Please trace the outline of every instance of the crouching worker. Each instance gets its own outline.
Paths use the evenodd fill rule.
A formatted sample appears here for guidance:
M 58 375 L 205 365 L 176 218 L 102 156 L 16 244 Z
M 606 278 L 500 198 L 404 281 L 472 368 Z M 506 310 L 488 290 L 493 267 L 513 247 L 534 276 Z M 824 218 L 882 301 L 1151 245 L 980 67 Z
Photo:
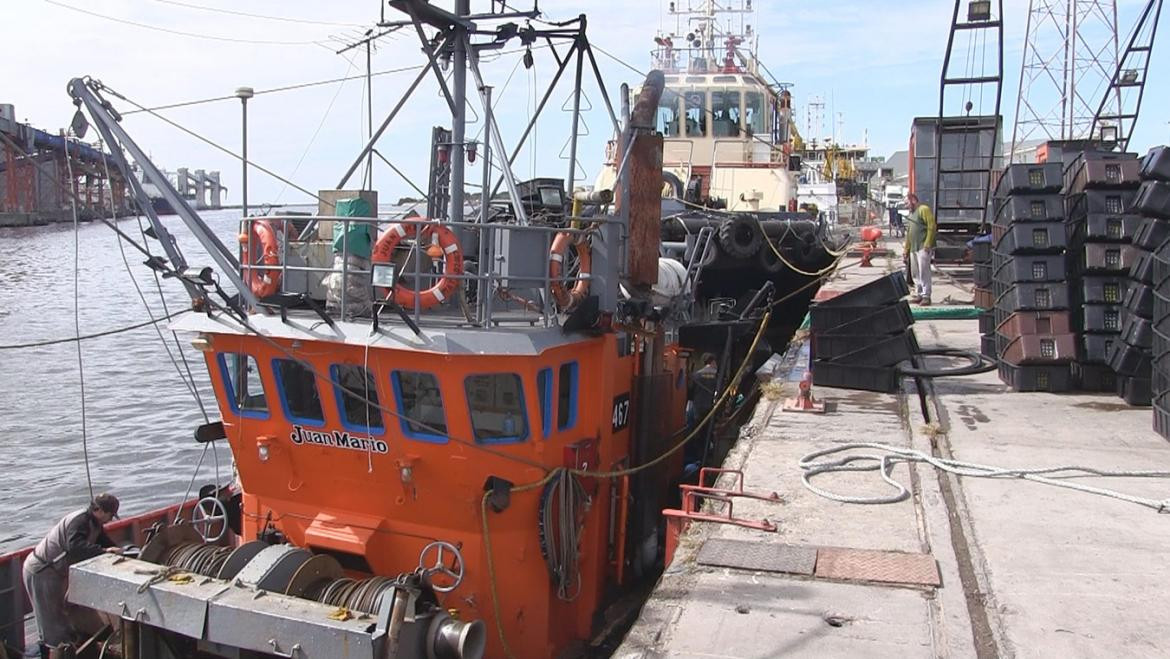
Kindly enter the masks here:
M 121 553 L 104 531 L 104 526 L 117 516 L 120 501 L 112 495 L 103 493 L 94 498 L 88 507 L 65 516 L 36 546 L 23 564 L 23 581 L 33 608 L 40 639 L 42 656 L 47 656 L 48 649 L 73 641 L 73 628 L 66 611 L 66 596 L 69 566 L 102 553 Z

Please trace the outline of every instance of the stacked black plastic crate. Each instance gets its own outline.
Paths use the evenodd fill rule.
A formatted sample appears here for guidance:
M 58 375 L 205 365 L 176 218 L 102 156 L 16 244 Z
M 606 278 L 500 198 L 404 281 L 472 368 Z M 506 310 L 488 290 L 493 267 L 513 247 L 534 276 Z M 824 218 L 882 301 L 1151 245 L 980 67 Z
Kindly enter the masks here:
M 911 360 L 919 349 L 912 329 L 913 317 L 905 297 L 910 293 L 903 273 L 896 272 L 875 281 L 813 305 L 810 309 L 811 360 L 814 385 L 892 393 L 899 389 L 898 364 Z
M 1075 277 L 1074 327 L 1078 335 L 1078 357 L 1075 371 L 1080 388 L 1089 391 L 1125 391 L 1127 400 L 1140 400 L 1144 381 L 1148 386 L 1149 376 L 1148 359 L 1143 370 L 1139 352 L 1123 352 L 1129 357 L 1115 369 L 1112 360 L 1124 343 L 1122 336 L 1127 304 L 1141 306 L 1131 295 L 1131 274 L 1138 252 L 1131 244 L 1142 220 L 1129 211 L 1138 187 L 1139 163 L 1134 155 L 1084 149 L 1065 160 L 1064 188 L 1070 240 L 1070 261 Z
M 995 190 L 992 261 L 996 351 L 1001 379 L 1016 391 L 1069 391 L 1072 387 L 1070 364 L 1075 357 L 1075 340 L 1069 323 L 1070 303 L 1066 256 L 1067 238 L 1061 189 L 1063 183 L 1061 163 L 1011 164 L 1002 174 Z
M 992 243 L 990 239 L 984 239 L 980 238 L 973 242 L 974 305 L 980 309 L 978 320 L 979 332 L 981 336 L 981 354 L 992 359 L 997 359 L 996 346 L 994 299 L 992 292 Z
M 1142 226 L 1153 235 L 1145 243 L 1159 242 L 1152 250 L 1151 286 L 1153 294 L 1153 306 L 1151 334 L 1152 354 L 1151 376 L 1152 400 L 1154 416 L 1153 427 L 1163 437 L 1170 438 L 1170 147 L 1162 146 L 1151 150 L 1142 161 L 1141 168 L 1142 183 L 1134 204 L 1134 209 L 1143 216 Z

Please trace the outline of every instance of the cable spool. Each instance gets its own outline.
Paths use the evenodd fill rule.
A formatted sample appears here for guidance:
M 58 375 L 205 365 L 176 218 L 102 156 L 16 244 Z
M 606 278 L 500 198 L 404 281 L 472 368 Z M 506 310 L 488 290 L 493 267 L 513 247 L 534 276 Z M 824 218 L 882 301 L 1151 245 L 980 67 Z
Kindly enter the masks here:
M 234 547 L 199 543 L 183 543 L 172 547 L 163 554 L 162 561 L 164 565 L 203 576 L 216 577 L 219 573 L 224 563 L 233 551 Z

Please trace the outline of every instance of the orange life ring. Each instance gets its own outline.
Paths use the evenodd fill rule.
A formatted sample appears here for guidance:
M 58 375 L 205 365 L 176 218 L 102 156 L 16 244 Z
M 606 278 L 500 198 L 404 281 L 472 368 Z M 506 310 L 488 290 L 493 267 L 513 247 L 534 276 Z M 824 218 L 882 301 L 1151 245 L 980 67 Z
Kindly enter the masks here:
M 394 302 L 403 308 L 414 309 L 416 302 L 423 311 L 439 305 L 451 298 L 461 282 L 456 278 L 464 272 L 462 252 L 454 232 L 447 226 L 437 223 L 424 224 L 420 231 L 417 224 L 394 223 L 380 236 L 373 249 L 370 260 L 375 263 L 390 263 L 395 249 L 403 239 L 419 236 L 421 241 L 431 245 L 425 251 L 434 258 L 442 256 L 444 263 L 444 275 L 434 286 L 418 292 L 397 281 L 392 294 Z M 392 293 L 383 287 L 378 287 L 378 293 L 384 299 Z
M 281 271 L 248 267 L 246 266 L 280 266 L 280 247 L 278 231 L 283 230 L 283 223 L 274 223 L 268 220 L 251 220 L 249 232 L 240 234 L 238 238 L 242 248 L 241 262 L 244 267 L 244 279 L 255 296 L 261 299 L 275 294 L 280 290 Z
M 577 249 L 579 268 L 576 282 L 570 291 L 563 280 L 564 264 L 569 245 L 574 242 L 574 233 L 560 232 L 555 237 L 550 250 L 549 267 L 550 289 L 555 302 L 561 310 L 567 311 L 576 307 L 589 294 L 591 273 L 591 255 L 589 243 L 585 240 L 574 243 Z

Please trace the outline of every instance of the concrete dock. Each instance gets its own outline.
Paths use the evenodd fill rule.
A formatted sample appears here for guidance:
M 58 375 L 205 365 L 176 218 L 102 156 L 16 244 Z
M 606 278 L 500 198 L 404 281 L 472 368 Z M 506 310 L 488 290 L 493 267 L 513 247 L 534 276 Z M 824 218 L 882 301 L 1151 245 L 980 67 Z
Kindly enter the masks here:
M 778 493 L 782 501 L 736 500 L 735 517 L 775 522 L 776 533 L 707 522 L 690 524 L 676 554 L 615 657 L 1170 657 L 1170 629 L 1161 616 L 1170 606 L 1170 516 L 1130 502 L 1022 480 L 957 477 L 922 463 L 897 465 L 890 475 L 909 489 L 911 497 L 897 503 L 868 505 L 838 503 L 804 488 L 798 463 L 807 453 L 848 443 L 875 442 L 915 449 L 935 456 L 1011 468 L 1075 465 L 1122 471 L 1170 469 L 1170 444 L 1152 431 L 1150 408 L 1130 408 L 1118 397 L 1105 394 L 1012 393 L 993 373 L 937 380 L 923 387 L 932 422 L 925 422 L 913 379 L 906 378 L 898 395 L 818 388 L 813 393 L 831 405 L 824 415 L 784 412 L 778 395 L 762 401 L 723 466 L 743 470 L 746 490 Z M 921 346 L 979 350 L 977 320 L 919 321 L 913 326 Z M 937 586 L 909 583 L 917 577 L 882 575 L 882 560 L 856 562 L 853 573 L 821 569 L 836 553 L 937 566 Z M 896 493 L 875 471 L 817 475 L 814 485 L 846 496 L 878 496 Z M 1077 482 L 1159 500 L 1170 499 L 1170 478 L 1089 478 Z M 875 259 L 873 268 L 846 267 L 824 287 L 846 291 L 900 267 L 900 259 Z M 971 295 L 959 282 L 935 275 L 934 302 L 970 303 Z M 738 549 L 740 559 L 772 558 L 768 569 L 719 567 L 715 549 Z M 793 396 L 808 360 L 797 358 L 781 376 L 782 395 Z M 790 349 L 796 355 L 808 348 L 798 339 Z M 910 563 L 891 561 L 895 573 Z

